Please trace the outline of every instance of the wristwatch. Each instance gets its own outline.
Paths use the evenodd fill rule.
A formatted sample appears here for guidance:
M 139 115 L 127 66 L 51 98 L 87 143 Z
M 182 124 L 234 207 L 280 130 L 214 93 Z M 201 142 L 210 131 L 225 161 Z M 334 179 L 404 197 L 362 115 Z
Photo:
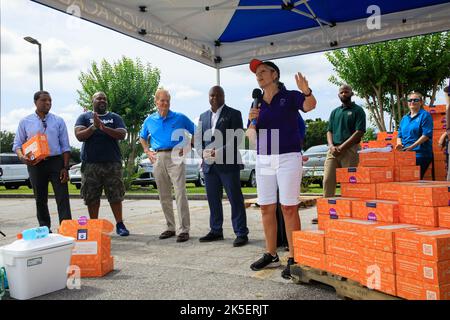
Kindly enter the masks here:
M 305 97 L 308 97 L 312 95 L 312 90 L 313 89 L 309 88 L 310 91 L 309 94 L 307 94 L 303 93 Z

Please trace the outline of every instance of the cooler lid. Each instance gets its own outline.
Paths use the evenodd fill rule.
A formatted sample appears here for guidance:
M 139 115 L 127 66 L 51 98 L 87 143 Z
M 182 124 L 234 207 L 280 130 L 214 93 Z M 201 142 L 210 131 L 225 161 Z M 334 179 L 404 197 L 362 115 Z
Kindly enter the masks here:
M 10 244 L 2 247 L 0 247 L 0 252 L 16 257 L 28 256 L 40 252 L 45 253 L 45 250 L 60 247 L 74 245 L 75 239 L 71 237 L 68 237 L 57 234 L 49 234 L 47 237 L 39 239 L 33 240 L 25 240 L 23 239 L 17 240 Z

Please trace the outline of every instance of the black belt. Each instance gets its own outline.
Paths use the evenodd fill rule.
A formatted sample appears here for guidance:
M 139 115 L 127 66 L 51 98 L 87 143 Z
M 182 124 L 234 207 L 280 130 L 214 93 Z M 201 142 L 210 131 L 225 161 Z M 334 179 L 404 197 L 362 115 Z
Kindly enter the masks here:
M 171 148 L 167 149 L 159 149 L 155 151 L 157 152 L 166 152 L 174 150 L 172 149 L 174 148 Z
M 63 155 L 54 155 L 56 156 L 51 156 L 47 157 L 44 159 L 42 160 L 45 161 L 59 158 Z

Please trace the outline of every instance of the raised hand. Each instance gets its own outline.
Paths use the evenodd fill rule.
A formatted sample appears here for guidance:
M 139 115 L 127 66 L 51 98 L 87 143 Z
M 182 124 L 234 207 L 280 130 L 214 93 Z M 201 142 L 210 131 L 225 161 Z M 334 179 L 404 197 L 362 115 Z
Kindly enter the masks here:
M 309 94 L 310 92 L 308 82 L 304 76 L 299 72 L 295 75 L 295 77 L 296 83 L 298 88 L 301 92 L 305 94 Z

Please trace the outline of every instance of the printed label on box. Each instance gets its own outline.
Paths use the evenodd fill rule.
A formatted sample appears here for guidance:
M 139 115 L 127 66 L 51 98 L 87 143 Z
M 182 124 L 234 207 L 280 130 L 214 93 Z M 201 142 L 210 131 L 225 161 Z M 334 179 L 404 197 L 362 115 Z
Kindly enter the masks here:
M 75 242 L 75 245 L 72 251 L 73 256 L 74 255 L 97 255 L 98 251 L 98 246 L 96 241 L 91 241 L 89 242 Z
M 433 256 L 433 249 L 432 245 L 427 244 L 423 244 L 423 253 L 424 255 Z
M 432 268 L 428 267 L 424 267 L 423 270 L 423 272 L 424 278 L 431 279 L 433 280 L 434 278 L 434 273 Z
M 34 142 L 28 146 L 25 150 L 25 154 L 27 154 L 31 152 L 33 153 L 36 152 L 37 148 L 38 148 L 37 146 L 37 142 Z
M 77 240 L 87 240 L 88 238 L 88 230 L 86 229 L 79 229 L 77 232 Z
M 432 291 L 426 290 L 426 296 L 427 300 L 437 300 L 437 296 L 436 292 Z

